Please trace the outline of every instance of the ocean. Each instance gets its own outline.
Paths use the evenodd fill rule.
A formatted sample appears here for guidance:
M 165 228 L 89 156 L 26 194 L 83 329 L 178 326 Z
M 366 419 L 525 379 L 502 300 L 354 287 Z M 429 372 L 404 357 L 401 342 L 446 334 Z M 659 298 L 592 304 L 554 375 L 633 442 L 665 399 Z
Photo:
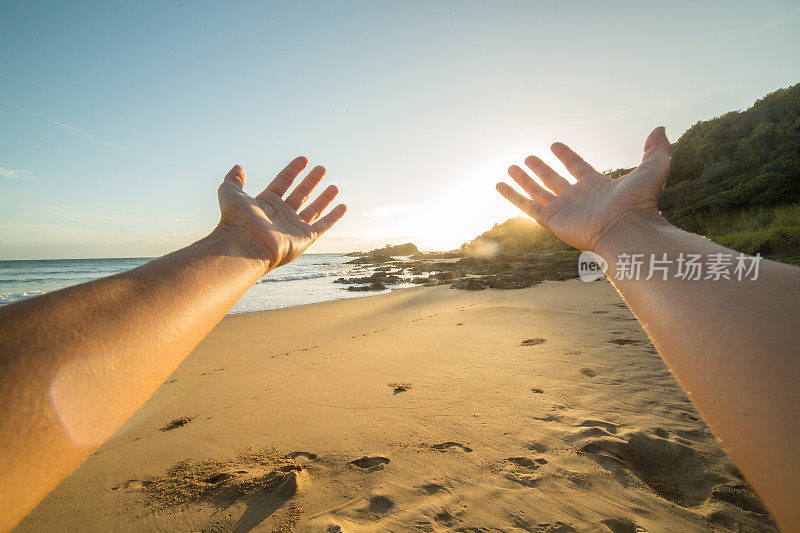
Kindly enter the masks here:
M 304 254 L 300 258 L 269 273 L 258 280 L 233 307 L 228 314 L 233 314 L 281 308 L 341 299 L 369 296 L 382 292 L 355 292 L 346 290 L 348 285 L 334 282 L 337 278 L 352 275 L 366 276 L 371 271 L 360 265 L 347 265 L 346 261 L 353 259 L 340 254 Z M 153 258 L 110 258 L 104 259 L 36 260 L 0 261 L 0 304 L 7 304 L 70 286 L 107 276 L 139 266 Z M 398 285 L 391 288 L 404 288 L 412 285 Z

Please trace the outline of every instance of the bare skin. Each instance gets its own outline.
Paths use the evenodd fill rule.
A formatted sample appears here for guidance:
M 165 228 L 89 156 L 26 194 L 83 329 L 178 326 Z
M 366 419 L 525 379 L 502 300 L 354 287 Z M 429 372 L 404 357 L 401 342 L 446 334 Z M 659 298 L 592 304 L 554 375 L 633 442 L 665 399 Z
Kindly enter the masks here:
M 270 270 L 294 260 L 346 213 L 342 204 L 321 216 L 339 192 L 331 185 L 302 211 L 297 212 L 326 173 L 323 167 L 314 167 L 286 199 L 284 194 L 308 163 L 302 156 L 294 160 L 255 199 L 242 191 L 247 175 L 238 164 L 226 176 L 218 192 L 221 214 L 220 223 L 209 236 L 183 249 L 120 274 L 54 292 L 0 308 L 0 473 L 0 530 L 10 530 L 69 473 L 118 429 L 152 394 L 255 281 Z
M 599 173 L 564 144 L 556 143 L 551 149 L 577 181 L 573 185 L 533 155 L 525 162 L 551 192 L 540 186 L 520 166 L 509 167 L 509 174 L 529 196 L 524 196 L 505 183 L 499 183 L 496 188 L 506 198 L 573 247 L 599 254 L 610 265 L 606 275 L 629 305 L 660 354 L 732 458 L 784 530 L 793 531 L 800 527 L 800 458 L 796 452 L 800 436 L 800 330 L 800 268 L 770 261 L 761 261 L 757 280 L 685 280 L 669 275 L 665 281 L 660 275 L 649 280 L 619 279 L 617 261 L 620 254 L 667 254 L 670 259 L 683 254 L 739 254 L 668 224 L 657 210 L 657 200 L 669 170 L 669 143 L 661 127 L 648 136 L 641 165 L 623 178 L 613 180 Z

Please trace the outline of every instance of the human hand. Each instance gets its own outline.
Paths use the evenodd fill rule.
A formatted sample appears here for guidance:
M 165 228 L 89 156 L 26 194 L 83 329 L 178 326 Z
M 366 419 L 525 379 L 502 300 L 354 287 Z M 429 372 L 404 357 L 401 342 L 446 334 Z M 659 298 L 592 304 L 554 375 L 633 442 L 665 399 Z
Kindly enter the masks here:
M 298 157 L 279 173 L 265 189 L 254 198 L 242 191 L 247 178 L 242 166 L 236 165 L 228 172 L 218 190 L 221 215 L 218 229 L 229 230 L 240 236 L 247 244 L 248 249 L 253 250 L 265 262 L 267 271 L 288 263 L 300 256 L 320 235 L 332 227 L 346 212 L 346 205 L 338 204 L 324 216 L 320 217 L 339 192 L 337 187 L 331 184 L 312 202 L 298 214 L 299 209 L 325 175 L 326 169 L 321 166 L 314 167 L 286 199 L 282 198 L 293 182 L 309 162 L 305 157 Z
M 602 240 L 616 227 L 633 216 L 640 215 L 658 217 L 657 200 L 669 171 L 669 154 L 670 146 L 663 127 L 658 127 L 650 133 L 646 140 L 641 164 L 629 174 L 617 179 L 612 179 L 598 172 L 563 143 L 552 144 L 551 150 L 578 182 L 572 185 L 536 156 L 529 156 L 525 163 L 553 193 L 538 185 L 526 172 L 516 165 L 510 167 L 508 173 L 531 198 L 524 196 L 505 183 L 497 183 L 497 189 L 503 196 L 561 239 L 575 248 L 587 251 L 597 251 Z

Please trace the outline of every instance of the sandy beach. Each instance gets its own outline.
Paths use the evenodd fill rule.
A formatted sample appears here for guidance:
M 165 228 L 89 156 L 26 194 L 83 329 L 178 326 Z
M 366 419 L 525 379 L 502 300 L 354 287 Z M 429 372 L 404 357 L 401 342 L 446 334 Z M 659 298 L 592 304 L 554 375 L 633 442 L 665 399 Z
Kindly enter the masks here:
M 475 531 L 771 531 L 774 526 L 655 351 L 640 326 L 608 282 L 545 282 L 529 289 L 465 291 L 439 286 L 400 290 L 384 295 L 226 317 L 146 404 L 121 430 L 74 472 L 18 527 L 17 531 Z

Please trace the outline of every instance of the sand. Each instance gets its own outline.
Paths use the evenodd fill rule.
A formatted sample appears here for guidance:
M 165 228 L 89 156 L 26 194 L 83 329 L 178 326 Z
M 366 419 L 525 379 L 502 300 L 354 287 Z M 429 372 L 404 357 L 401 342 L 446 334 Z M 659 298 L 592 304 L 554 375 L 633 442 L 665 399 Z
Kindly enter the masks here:
M 421 531 L 631 531 L 776 530 L 609 282 L 547 282 L 523 291 L 459 291 L 444 287 L 414 288 L 372 297 L 228 317 L 224 319 L 134 417 L 51 494 L 17 529 L 21 531 Z

